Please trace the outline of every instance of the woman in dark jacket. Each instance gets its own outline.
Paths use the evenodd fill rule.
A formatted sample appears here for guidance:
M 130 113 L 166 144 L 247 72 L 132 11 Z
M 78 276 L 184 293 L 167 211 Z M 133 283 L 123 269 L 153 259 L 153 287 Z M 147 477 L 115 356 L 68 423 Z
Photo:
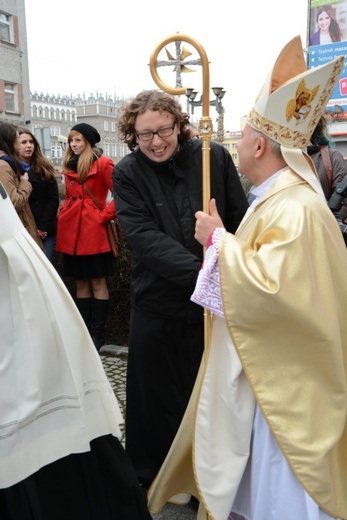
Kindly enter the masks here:
M 21 221 L 26 230 L 40 247 L 43 251 L 44 250 L 41 238 L 38 233 L 37 227 L 28 201 L 32 191 L 32 187 L 29 181 L 28 169 L 30 168 L 19 159 L 19 136 L 17 127 L 11 123 L 1 122 L 0 125 L 0 180 L 8 194 L 11 201 L 18 214 Z
M 29 173 L 29 181 L 33 188 L 29 198 L 30 207 L 35 220 L 39 235 L 42 239 L 47 257 L 52 261 L 55 245 L 57 221 L 57 214 L 59 203 L 59 196 L 57 183 L 54 172 L 54 167 L 42 153 L 39 143 L 33 133 L 27 128 L 19 127 L 19 158 L 30 166 Z
M 58 221 L 56 250 L 64 254 L 64 275 L 73 277 L 76 281 L 76 304 L 91 334 L 95 345 L 98 351 L 105 342 L 105 327 L 108 313 L 109 301 L 109 294 L 106 277 L 112 274 L 112 255 L 107 236 L 106 223 L 116 217 L 114 201 L 107 202 L 108 193 L 112 188 L 112 172 L 114 164 L 111 159 L 101 155 L 100 149 L 95 146 L 100 140 L 100 136 L 96 129 L 87 123 L 81 123 L 74 126 L 71 130 L 68 137 L 68 146 L 63 165 L 63 173 L 65 177 L 66 197 L 58 216 Z
M 322 116 L 319 121 L 312 135 L 311 142 L 312 144 L 307 148 L 307 152 L 313 161 L 327 201 L 335 191 L 337 187 L 344 178 L 347 173 L 347 164 L 343 156 L 338 150 L 331 147 L 333 142 L 330 136 L 328 122 L 325 116 Z M 345 198 L 339 211 L 343 220 L 347 222 L 347 201 Z

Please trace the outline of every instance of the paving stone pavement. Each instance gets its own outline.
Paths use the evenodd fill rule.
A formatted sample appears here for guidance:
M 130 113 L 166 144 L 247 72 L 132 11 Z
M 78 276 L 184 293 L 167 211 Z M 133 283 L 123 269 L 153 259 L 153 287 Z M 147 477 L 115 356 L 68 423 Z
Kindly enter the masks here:
M 116 351 L 113 349 L 111 356 L 104 346 L 100 352 L 100 357 L 107 376 L 117 398 L 122 413 L 123 419 L 125 416 L 125 410 L 126 396 L 125 392 L 126 376 L 126 370 L 127 356 L 120 350 Z M 121 441 L 124 446 L 125 440 L 125 426 L 123 422 L 120 426 L 122 436 Z
M 127 360 L 127 347 L 111 345 L 106 345 L 101 348 L 100 353 L 100 357 L 107 376 L 114 391 L 123 415 L 125 417 L 126 397 L 125 391 Z M 197 509 L 196 504 L 189 503 L 187 506 L 180 506 L 172 504 L 167 504 L 159 514 L 152 515 L 153 520 L 196 520 L 197 514 Z M 121 427 L 122 436 L 121 440 L 124 446 L 125 436 L 124 423 Z

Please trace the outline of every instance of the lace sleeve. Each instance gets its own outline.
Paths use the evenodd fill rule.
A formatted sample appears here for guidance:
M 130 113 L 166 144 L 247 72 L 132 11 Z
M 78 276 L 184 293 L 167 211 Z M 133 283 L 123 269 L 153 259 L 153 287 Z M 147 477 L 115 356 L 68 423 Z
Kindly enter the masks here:
M 224 228 L 216 228 L 212 236 L 212 243 L 207 249 L 204 261 L 201 269 L 199 273 L 196 286 L 191 298 L 193 302 L 209 310 L 218 316 L 224 318 L 224 314 L 219 283 L 219 278 L 218 255 L 222 238 L 226 231 Z

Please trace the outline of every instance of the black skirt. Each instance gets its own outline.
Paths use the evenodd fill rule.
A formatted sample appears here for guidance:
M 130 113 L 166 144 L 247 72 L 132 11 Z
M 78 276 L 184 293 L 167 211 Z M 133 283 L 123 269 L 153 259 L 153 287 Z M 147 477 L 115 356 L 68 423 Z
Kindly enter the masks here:
M 0 520 L 148 520 L 152 518 L 147 509 L 145 496 L 138 483 L 132 465 L 119 440 L 111 435 L 107 435 L 91 441 L 91 451 L 86 453 L 69 455 L 44 467 L 23 481 L 5 489 L 0 489 Z
M 111 252 L 91 255 L 70 255 L 64 254 L 63 276 L 71 277 L 77 280 L 89 280 L 97 278 L 101 278 L 112 275 L 113 269 L 113 259 Z

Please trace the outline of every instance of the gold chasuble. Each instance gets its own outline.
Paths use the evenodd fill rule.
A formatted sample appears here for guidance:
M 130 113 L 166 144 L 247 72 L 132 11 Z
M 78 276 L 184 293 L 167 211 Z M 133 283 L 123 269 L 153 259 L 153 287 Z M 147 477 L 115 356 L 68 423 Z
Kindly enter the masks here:
M 227 234 L 220 252 L 219 263 L 223 304 L 228 329 L 257 402 L 277 442 L 298 480 L 321 508 L 334 517 L 347 518 L 347 382 L 347 320 L 346 316 L 347 290 L 347 253 L 340 230 L 325 202 L 290 169 L 282 173 L 254 212 L 244 219 L 235 237 Z
M 322 509 L 332 516 L 347 520 L 347 382 L 347 320 L 346 315 L 347 289 L 347 252 L 340 230 L 325 201 L 304 179 L 288 168 L 284 170 L 254 210 L 248 210 L 235 236 L 226 232 L 219 254 L 220 280 L 225 320 L 214 318 L 210 351 L 205 352 L 194 390 L 184 418 L 170 451 L 149 493 L 149 510 L 157 513 L 174 494 L 185 492 L 195 495 L 201 502 L 198 519 L 226 520 L 249 453 L 253 405 L 254 397 L 272 433 L 292 470 L 306 491 Z

